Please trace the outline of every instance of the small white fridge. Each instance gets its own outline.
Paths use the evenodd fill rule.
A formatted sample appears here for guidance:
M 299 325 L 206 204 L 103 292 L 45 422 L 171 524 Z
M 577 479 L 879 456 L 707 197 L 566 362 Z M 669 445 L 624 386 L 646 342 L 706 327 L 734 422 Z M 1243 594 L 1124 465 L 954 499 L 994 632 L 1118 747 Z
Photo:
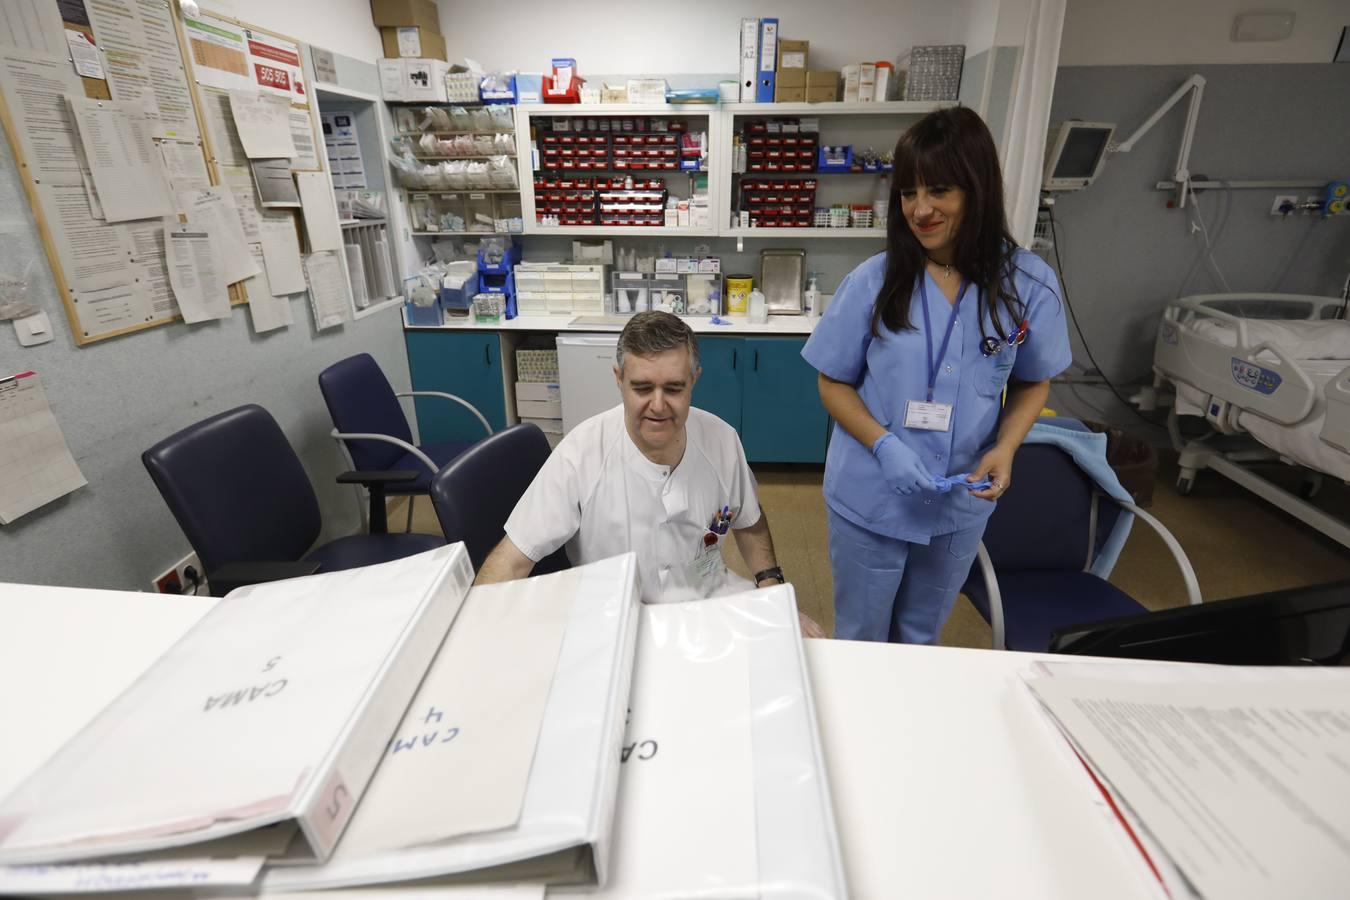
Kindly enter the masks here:
M 576 425 L 588 418 L 613 407 L 622 400 L 613 372 L 618 333 L 602 334 L 559 334 L 556 340 L 564 433 L 570 432 Z

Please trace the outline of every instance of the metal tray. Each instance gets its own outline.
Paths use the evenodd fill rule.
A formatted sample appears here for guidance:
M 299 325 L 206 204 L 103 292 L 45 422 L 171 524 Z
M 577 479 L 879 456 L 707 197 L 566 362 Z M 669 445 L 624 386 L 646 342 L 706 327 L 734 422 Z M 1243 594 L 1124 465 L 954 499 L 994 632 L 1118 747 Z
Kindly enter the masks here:
M 805 251 L 798 249 L 767 249 L 761 251 L 761 269 L 760 284 L 767 301 L 767 309 L 770 314 L 789 315 L 803 313 L 803 288 L 805 277 Z

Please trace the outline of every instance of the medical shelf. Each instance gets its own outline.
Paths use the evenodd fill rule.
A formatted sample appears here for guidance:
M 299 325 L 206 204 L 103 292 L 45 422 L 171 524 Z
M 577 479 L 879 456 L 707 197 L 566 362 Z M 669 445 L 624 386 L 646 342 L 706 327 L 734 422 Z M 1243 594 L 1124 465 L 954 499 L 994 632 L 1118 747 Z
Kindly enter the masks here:
M 721 236 L 744 238 L 773 238 L 796 237 L 823 238 L 884 239 L 886 235 L 886 228 L 851 228 L 805 227 L 751 227 L 749 228 L 725 228 L 720 231 Z
M 444 161 L 467 160 L 482 160 L 498 158 L 505 155 L 508 159 L 515 159 L 518 157 L 514 154 L 456 155 L 441 156 L 443 155 L 429 155 L 413 154 L 411 158 L 421 161 Z

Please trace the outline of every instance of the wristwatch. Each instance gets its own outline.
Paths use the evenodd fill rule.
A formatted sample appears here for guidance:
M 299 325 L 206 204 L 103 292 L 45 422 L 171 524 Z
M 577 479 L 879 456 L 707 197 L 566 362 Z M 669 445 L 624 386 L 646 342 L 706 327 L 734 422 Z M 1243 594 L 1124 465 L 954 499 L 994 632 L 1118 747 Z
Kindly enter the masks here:
M 781 567 L 775 566 L 756 573 L 754 579 L 756 586 L 764 580 L 771 578 L 777 579 L 779 584 L 785 584 L 785 579 Z

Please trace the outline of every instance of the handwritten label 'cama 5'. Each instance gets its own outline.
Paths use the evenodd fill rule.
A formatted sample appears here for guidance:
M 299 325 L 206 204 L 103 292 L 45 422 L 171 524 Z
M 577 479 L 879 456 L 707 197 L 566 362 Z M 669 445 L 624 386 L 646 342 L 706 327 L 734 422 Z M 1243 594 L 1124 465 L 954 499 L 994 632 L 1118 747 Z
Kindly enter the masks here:
M 251 686 L 210 696 L 206 699 L 203 711 L 221 710 L 276 696 L 285 690 L 289 680 L 281 678 L 256 686 Z M 261 669 L 262 674 L 271 672 L 283 658 L 281 656 L 271 657 Z

